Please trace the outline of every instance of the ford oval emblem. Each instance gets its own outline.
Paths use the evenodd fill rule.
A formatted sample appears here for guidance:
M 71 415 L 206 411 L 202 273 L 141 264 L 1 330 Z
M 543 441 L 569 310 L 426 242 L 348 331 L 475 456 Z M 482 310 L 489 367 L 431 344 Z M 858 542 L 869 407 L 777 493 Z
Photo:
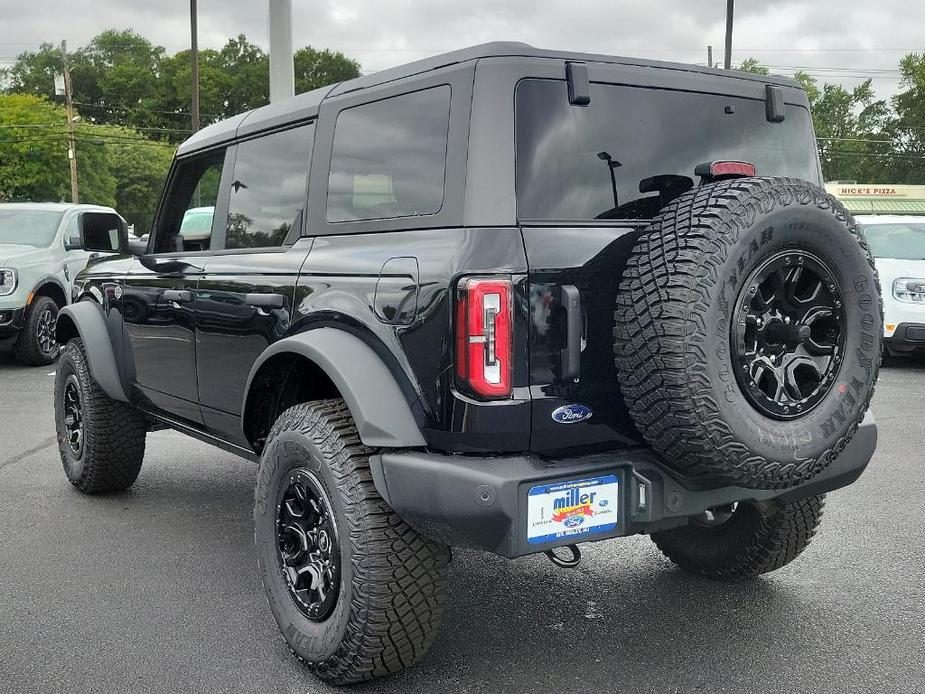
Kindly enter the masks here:
M 551 416 L 554 421 L 561 424 L 574 424 L 588 420 L 593 414 L 591 408 L 580 404 L 573 404 L 560 407 L 553 411 Z

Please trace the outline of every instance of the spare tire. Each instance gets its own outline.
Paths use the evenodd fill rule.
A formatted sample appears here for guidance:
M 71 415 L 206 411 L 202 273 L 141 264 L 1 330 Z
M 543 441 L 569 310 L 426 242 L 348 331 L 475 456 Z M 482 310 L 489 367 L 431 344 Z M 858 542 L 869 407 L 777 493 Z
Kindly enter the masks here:
M 882 309 L 879 283 L 870 251 L 854 220 L 839 202 L 812 183 L 790 178 L 741 178 L 705 185 L 685 193 L 664 209 L 637 240 L 620 282 L 615 313 L 615 359 L 620 385 L 634 422 L 648 443 L 678 475 L 711 483 L 775 489 L 795 486 L 821 472 L 849 442 L 870 403 L 881 359 Z

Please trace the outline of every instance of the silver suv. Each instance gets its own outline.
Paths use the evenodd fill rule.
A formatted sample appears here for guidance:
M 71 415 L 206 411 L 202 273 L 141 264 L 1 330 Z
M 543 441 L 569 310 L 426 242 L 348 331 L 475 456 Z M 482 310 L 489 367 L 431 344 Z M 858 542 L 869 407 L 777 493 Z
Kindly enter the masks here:
M 16 357 L 24 364 L 39 365 L 51 363 L 57 355 L 58 348 L 54 338 L 58 310 L 70 302 L 72 280 L 95 255 L 81 249 L 78 228 L 80 217 L 88 211 L 118 215 L 110 208 L 96 206 L 55 203 L 0 203 L 0 346 L 13 345 Z

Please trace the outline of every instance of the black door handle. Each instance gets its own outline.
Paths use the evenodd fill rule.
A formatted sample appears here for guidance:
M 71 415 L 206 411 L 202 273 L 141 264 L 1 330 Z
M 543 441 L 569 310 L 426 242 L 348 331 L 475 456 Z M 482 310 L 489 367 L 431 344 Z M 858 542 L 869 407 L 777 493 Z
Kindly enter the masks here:
M 560 300 L 566 314 L 566 348 L 560 351 L 561 379 L 566 380 L 573 380 L 578 378 L 580 370 L 582 327 L 581 302 L 578 288 L 573 285 L 562 285 Z
M 192 298 L 192 292 L 188 290 L 168 290 L 163 291 L 163 298 L 167 301 L 181 303 L 191 302 Z
M 285 299 L 282 295 L 276 294 L 271 294 L 253 293 L 245 295 L 245 303 L 255 308 L 272 309 L 278 309 L 284 307 L 285 303 Z

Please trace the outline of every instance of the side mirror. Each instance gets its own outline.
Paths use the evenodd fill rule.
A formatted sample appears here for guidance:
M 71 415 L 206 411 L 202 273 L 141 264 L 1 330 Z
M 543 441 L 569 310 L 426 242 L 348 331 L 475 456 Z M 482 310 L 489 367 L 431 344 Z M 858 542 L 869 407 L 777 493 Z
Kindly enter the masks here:
M 81 242 L 79 234 L 69 237 L 65 242 L 65 251 L 81 250 L 82 248 Z
M 116 214 L 104 212 L 87 212 L 80 216 L 78 224 L 81 248 L 88 251 L 111 253 L 121 253 L 128 251 L 128 236 L 126 223 Z

